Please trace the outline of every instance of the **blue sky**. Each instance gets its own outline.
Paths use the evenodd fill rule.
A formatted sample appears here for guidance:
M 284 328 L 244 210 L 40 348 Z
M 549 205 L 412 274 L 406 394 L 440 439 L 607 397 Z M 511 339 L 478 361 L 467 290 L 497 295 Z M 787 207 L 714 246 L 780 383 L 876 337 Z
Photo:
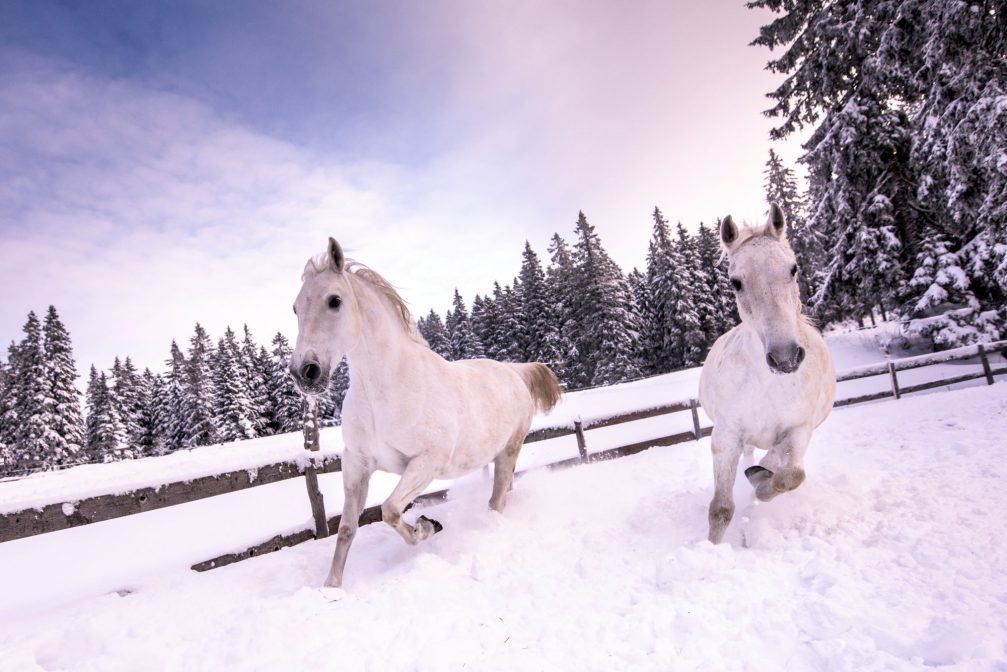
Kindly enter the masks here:
M 0 337 L 18 339 L 26 311 L 56 304 L 74 339 L 79 369 L 109 366 L 117 353 L 159 370 L 172 338 L 184 341 L 199 320 L 217 337 L 226 325 L 248 323 L 261 342 L 279 329 L 292 336 L 296 327 L 290 308 L 304 261 L 334 234 L 354 256 L 389 277 L 420 315 L 432 307 L 443 313 L 457 285 L 467 300 L 516 275 L 525 239 L 543 256 L 553 231 L 569 238 L 578 210 L 583 209 L 615 259 L 627 269 L 643 263 L 654 205 L 689 227 L 730 212 L 737 217 L 762 217 L 762 168 L 769 148 L 765 95 L 779 80 L 762 69 L 769 53 L 747 46 L 767 17 L 736 2 L 477 2 L 442 0 L 419 2 L 1 2 L 0 7 L 0 320 Z M 776 149 L 792 162 L 800 149 L 793 143 Z

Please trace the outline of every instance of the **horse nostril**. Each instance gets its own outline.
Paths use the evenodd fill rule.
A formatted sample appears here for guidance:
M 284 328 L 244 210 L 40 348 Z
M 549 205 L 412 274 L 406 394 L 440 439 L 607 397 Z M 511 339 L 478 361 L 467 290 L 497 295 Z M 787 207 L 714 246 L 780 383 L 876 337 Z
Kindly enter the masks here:
M 771 352 L 766 354 L 766 360 L 769 367 L 774 370 L 779 370 L 780 367 L 779 364 Z
M 796 361 L 798 365 L 804 361 L 806 353 L 804 347 L 798 347 L 797 352 Z
M 321 369 L 319 365 L 311 362 L 302 365 L 300 373 L 302 378 L 309 382 L 316 382 L 321 376 Z

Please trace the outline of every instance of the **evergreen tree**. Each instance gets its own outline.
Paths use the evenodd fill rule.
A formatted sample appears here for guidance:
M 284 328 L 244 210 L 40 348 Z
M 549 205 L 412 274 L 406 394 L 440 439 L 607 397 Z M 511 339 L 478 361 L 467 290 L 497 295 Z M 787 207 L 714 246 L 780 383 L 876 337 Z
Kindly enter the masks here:
M 256 436 L 263 436 L 269 434 L 269 410 L 270 402 L 266 379 L 268 363 L 268 353 L 255 344 L 247 323 L 244 327 L 244 335 L 241 347 L 241 363 L 244 374 L 245 385 L 251 406 L 253 428 Z
M 216 406 L 216 394 L 210 369 L 211 360 L 214 355 L 212 344 L 206 331 L 197 322 L 190 344 L 186 361 L 186 373 L 184 389 L 185 406 L 183 412 L 183 421 L 185 436 L 183 447 L 187 448 L 218 443 L 220 439 L 212 418 L 213 410 Z
M 631 293 L 622 272 L 606 253 L 594 228 L 580 211 L 576 227 L 578 240 L 575 246 L 574 284 L 580 299 L 575 311 L 575 332 L 578 351 L 583 354 L 577 362 L 571 377 L 575 386 L 606 385 L 637 377 L 641 374 L 635 363 L 635 352 L 638 336 L 632 329 L 637 319 L 634 314 Z
M 241 360 L 241 353 L 234 333 L 228 326 L 224 336 L 218 341 L 213 376 L 215 393 L 214 422 L 218 439 L 223 442 L 229 442 L 252 438 L 256 435 L 253 418 L 257 414 L 249 398 L 246 382 L 247 371 Z
M 675 308 L 678 312 L 676 317 L 682 332 L 683 363 L 687 368 L 701 365 L 709 348 L 716 338 L 715 330 L 713 325 L 715 318 L 715 307 L 706 289 L 707 284 L 699 258 L 697 241 L 685 231 L 680 222 L 677 226 L 678 239 L 675 246 L 680 266 L 676 271 L 681 281 L 682 290 Z
M 52 415 L 50 457 L 54 465 L 64 465 L 76 462 L 84 447 L 85 442 L 80 393 L 75 384 L 77 373 L 69 334 L 59 318 L 54 306 L 49 306 L 43 325 L 43 352 L 48 375 L 48 410 Z
M 451 347 L 449 335 L 441 319 L 432 309 L 427 316 L 422 321 L 422 325 L 418 324 L 418 328 L 432 350 L 446 359 L 450 359 Z
M 167 385 L 162 376 L 154 374 L 148 367 L 142 373 L 143 405 L 141 416 L 141 425 L 143 432 L 141 442 L 141 448 L 144 454 L 151 455 L 164 455 L 171 451 L 168 441 L 170 434 L 170 398 Z
M 274 429 L 275 433 L 284 433 L 296 431 L 300 431 L 302 427 L 302 396 L 298 391 L 292 377 L 289 372 L 289 364 L 292 350 L 286 338 L 279 331 L 272 340 L 271 363 L 269 379 L 269 391 L 272 404 Z
M 116 356 L 111 372 L 111 379 L 110 396 L 118 417 L 125 430 L 125 439 L 130 455 L 139 457 L 143 454 L 144 429 L 142 425 L 142 419 L 145 392 L 142 388 L 142 381 L 129 357 L 123 362 Z
M 786 4 L 776 0 L 753 0 L 748 6 L 768 8 L 783 15 L 763 27 L 756 44 L 786 50 L 767 67 L 788 76 L 771 95 L 777 102 L 768 114 L 781 120 L 771 136 L 782 139 L 805 125 L 816 125 L 802 161 L 808 165 L 811 197 L 810 228 L 823 232 L 830 262 L 815 298 L 819 314 L 829 319 L 861 315 L 878 304 L 884 309 L 900 303 L 903 315 L 926 317 L 925 326 L 940 322 L 920 313 L 932 310 L 944 310 L 944 327 L 928 330 L 940 346 L 996 337 L 1005 331 L 1007 280 L 1007 180 L 1003 148 L 1007 145 L 1007 120 L 1002 103 L 1007 92 L 1007 39 L 1002 2 L 939 0 L 853 0 L 839 4 L 820 0 Z
M 169 358 L 166 362 L 167 370 L 165 377 L 165 399 L 167 418 L 164 435 L 166 447 L 168 452 L 190 447 L 188 419 L 190 414 L 190 410 L 188 390 L 188 373 L 189 367 L 180 348 L 174 339 L 171 344 Z
M 524 361 L 541 362 L 553 368 L 560 361 L 558 323 L 555 313 L 555 301 L 546 282 L 546 278 L 538 257 L 527 240 L 522 257 L 522 264 L 520 273 L 521 299 L 521 331 L 524 353 Z
M 50 380 L 45 364 L 40 323 L 36 314 L 31 311 L 23 328 L 25 336 L 15 349 L 11 360 L 14 394 L 15 418 L 13 450 L 18 468 L 27 471 L 48 469 L 55 466 L 57 457 L 50 448 L 58 439 L 52 427 L 55 421 L 54 412 L 54 400 L 50 396 Z
M 566 241 L 558 234 L 554 234 L 549 245 L 550 264 L 546 272 L 546 282 L 549 287 L 553 306 L 552 311 L 556 321 L 557 347 L 558 358 L 554 370 L 561 383 L 566 387 L 571 386 L 580 356 L 576 341 L 576 309 L 578 302 L 575 283 L 575 269 L 573 259 Z
M 88 450 L 89 462 L 109 462 L 134 456 L 127 443 L 126 428 L 121 420 L 104 371 L 90 381 L 87 393 L 90 404 L 88 414 L 88 426 L 93 429 L 93 435 L 89 437 Z
M 739 323 L 740 319 L 737 313 L 736 305 L 727 270 L 727 261 L 722 253 L 719 241 L 720 220 L 718 219 L 714 229 L 708 228 L 701 222 L 698 228 L 696 237 L 697 249 L 702 274 L 707 283 L 707 290 L 713 309 L 713 318 L 708 328 L 712 330 L 713 340 L 725 333 Z
M 522 302 L 523 288 L 516 277 L 512 285 L 508 285 L 501 288 L 498 283 L 494 283 L 494 294 L 493 301 L 496 312 L 496 328 L 492 338 L 495 345 L 496 358 L 500 361 L 509 362 L 520 362 L 529 361 L 523 347 L 527 341 L 523 338 L 525 330 L 522 326 L 523 313 Z
M 484 357 L 484 352 L 482 346 L 472 329 L 468 313 L 459 292 L 456 287 L 453 302 L 453 310 L 450 314 L 450 321 L 446 326 L 450 336 L 452 360 L 470 359 Z
M 13 471 L 13 465 L 14 461 L 12 427 L 8 425 L 7 415 L 12 406 L 11 396 L 13 395 L 10 367 L 0 359 L 0 477 L 7 475 Z M 12 343 L 11 348 L 17 347 Z
M 765 186 L 767 202 L 777 204 L 785 215 L 787 230 L 787 238 L 798 262 L 798 282 L 802 299 L 805 303 L 818 292 L 818 284 L 815 272 L 824 262 L 822 246 L 823 236 L 807 225 L 806 215 L 807 207 L 805 196 L 798 190 L 797 181 L 792 169 L 786 166 L 774 150 L 770 149 L 765 171 Z
M 341 418 L 342 406 L 349 388 L 350 382 L 349 368 L 347 359 L 344 357 L 339 364 L 333 371 L 330 392 L 332 403 L 335 410 L 335 417 L 339 420 L 337 424 L 341 424 Z

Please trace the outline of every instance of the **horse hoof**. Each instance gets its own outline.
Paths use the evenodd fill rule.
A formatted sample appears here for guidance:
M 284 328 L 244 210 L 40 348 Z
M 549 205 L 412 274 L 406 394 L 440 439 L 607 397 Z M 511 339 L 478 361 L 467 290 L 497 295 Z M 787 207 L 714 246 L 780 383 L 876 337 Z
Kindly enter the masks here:
M 433 529 L 433 533 L 437 533 L 443 530 L 443 525 L 437 521 L 429 518 L 425 516 L 420 516 L 417 521 L 425 521 L 431 524 Z
M 769 470 L 759 465 L 753 465 L 745 470 L 744 474 L 749 481 L 754 484 L 753 478 L 765 472 L 764 478 L 772 477 L 773 473 Z

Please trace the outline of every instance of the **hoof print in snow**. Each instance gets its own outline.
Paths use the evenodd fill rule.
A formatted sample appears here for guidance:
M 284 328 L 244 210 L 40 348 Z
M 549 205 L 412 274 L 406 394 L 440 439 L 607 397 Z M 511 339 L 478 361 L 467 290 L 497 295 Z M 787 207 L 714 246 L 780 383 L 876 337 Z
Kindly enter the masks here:
M 425 516 L 420 516 L 417 521 L 424 521 L 429 522 L 433 530 L 433 533 L 437 533 L 443 530 L 443 525 L 437 521 L 429 518 Z
M 772 476 L 772 472 L 766 468 L 756 465 L 749 467 L 745 470 L 744 474 L 749 481 L 755 486 L 755 479 L 768 478 Z M 765 475 L 760 477 L 760 476 L 764 471 Z

